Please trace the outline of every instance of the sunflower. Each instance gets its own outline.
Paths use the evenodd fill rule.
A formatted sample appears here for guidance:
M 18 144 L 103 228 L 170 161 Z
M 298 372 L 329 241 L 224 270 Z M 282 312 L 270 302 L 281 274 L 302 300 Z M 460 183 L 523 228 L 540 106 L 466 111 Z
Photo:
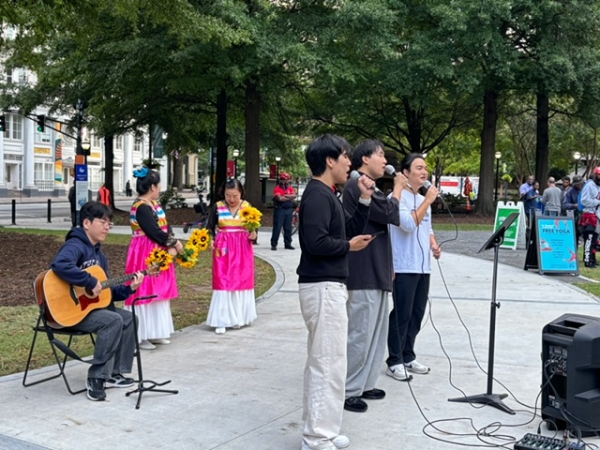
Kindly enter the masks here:
M 257 230 L 260 226 L 260 220 L 263 214 L 259 210 L 253 207 L 247 207 L 242 210 L 240 214 L 242 219 L 242 225 L 251 232 Z
M 160 247 L 155 247 L 151 252 L 149 256 L 145 261 L 148 266 L 154 265 L 159 266 L 161 271 L 167 270 L 173 262 L 173 257 L 169 253 L 164 250 L 159 248 Z

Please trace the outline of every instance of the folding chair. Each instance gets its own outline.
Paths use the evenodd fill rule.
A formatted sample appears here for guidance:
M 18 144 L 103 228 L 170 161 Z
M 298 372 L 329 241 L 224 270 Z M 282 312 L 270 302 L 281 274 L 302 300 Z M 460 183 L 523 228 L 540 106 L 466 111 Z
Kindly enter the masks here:
M 34 291 L 39 307 L 39 314 L 37 322 L 33 328 L 34 334 L 22 382 L 23 386 L 27 387 L 51 380 L 62 376 L 68 391 L 73 395 L 85 392 L 86 388 L 74 391 L 69 384 L 65 371 L 66 362 L 69 357 L 78 360 L 83 361 L 71 348 L 74 337 L 90 335 L 89 336 L 93 345 L 95 345 L 94 337 L 92 333 L 83 332 L 62 328 L 49 319 L 46 313 L 45 303 L 41 286 L 40 277 L 44 277 L 45 273 L 41 273 L 36 279 L 33 284 Z M 40 332 L 46 335 L 59 369 L 59 373 L 36 381 L 27 383 L 27 378 L 37 337 Z M 67 344 L 55 337 L 55 335 L 69 336 Z M 61 358 L 57 350 L 58 349 L 64 354 L 64 358 Z

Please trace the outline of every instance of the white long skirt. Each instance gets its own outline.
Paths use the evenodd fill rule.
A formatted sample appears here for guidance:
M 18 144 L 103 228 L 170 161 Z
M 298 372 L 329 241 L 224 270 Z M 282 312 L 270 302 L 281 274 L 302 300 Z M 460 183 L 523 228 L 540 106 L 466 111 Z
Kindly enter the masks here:
M 174 328 L 169 299 L 165 301 L 154 301 L 146 304 L 136 305 L 135 311 L 138 319 L 138 342 L 151 339 L 168 339 L 174 331 Z M 125 309 L 131 311 L 131 306 L 124 306 Z
M 247 325 L 253 322 L 257 318 L 254 289 L 249 290 L 237 291 L 213 290 L 213 292 L 208 314 L 206 324 L 212 327 L 218 328 L 222 328 Z

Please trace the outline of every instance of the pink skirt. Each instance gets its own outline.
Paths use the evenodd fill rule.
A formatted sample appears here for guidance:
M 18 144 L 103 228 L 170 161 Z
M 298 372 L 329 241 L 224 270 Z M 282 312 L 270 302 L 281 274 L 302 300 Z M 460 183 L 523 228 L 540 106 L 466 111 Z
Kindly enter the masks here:
M 149 300 L 143 300 L 136 303 L 136 305 L 149 303 L 155 301 L 161 301 L 173 299 L 178 297 L 178 290 L 175 272 L 175 262 L 167 270 L 163 271 L 156 275 L 146 276 L 142 284 L 134 294 L 125 300 L 125 305 L 131 305 L 134 299 L 138 297 L 157 294 L 157 297 Z M 128 274 L 147 269 L 146 260 L 155 247 L 165 248 L 160 246 L 143 234 L 132 238 L 128 252 L 126 267 L 126 271 Z
M 213 265 L 212 269 L 213 277 L 212 285 L 214 290 L 234 291 L 249 290 L 254 290 L 254 256 L 251 242 L 248 238 L 249 232 L 245 230 L 227 231 L 223 231 L 218 233 L 214 243 L 213 258 Z

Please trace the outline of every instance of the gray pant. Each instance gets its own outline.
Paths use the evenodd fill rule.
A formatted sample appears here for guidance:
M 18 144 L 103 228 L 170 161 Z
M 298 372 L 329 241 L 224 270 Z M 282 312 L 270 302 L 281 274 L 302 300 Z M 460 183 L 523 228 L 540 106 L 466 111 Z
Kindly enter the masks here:
M 88 371 L 88 377 L 106 379 L 117 373 L 130 373 L 132 369 L 135 347 L 135 339 L 132 313 L 118 308 L 113 311 L 106 309 L 100 309 L 93 311 L 82 321 L 72 328 L 76 330 L 97 334 L 96 340 L 94 358 L 105 363 L 91 365 Z
M 388 292 L 377 290 L 350 290 L 347 306 L 348 323 L 348 332 L 347 355 L 348 362 L 345 394 L 345 398 L 360 397 L 365 391 L 374 390 L 385 356 L 388 328 Z

